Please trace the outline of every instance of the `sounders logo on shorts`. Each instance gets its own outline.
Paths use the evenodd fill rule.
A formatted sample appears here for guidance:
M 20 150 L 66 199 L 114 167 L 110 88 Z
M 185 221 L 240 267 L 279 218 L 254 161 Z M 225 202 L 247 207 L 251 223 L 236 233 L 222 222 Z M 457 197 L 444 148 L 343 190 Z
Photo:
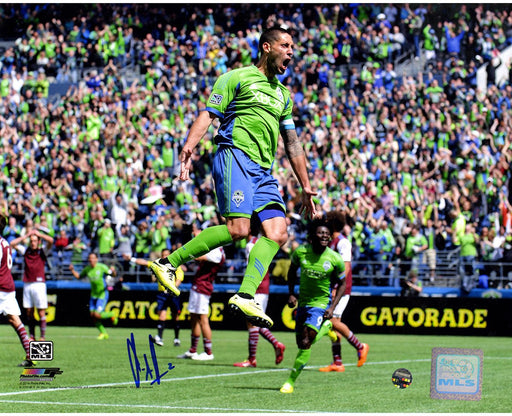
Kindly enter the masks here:
M 235 204 L 237 208 L 240 207 L 241 204 L 244 200 L 245 199 L 243 191 L 239 190 L 235 190 L 232 196 L 232 200 Z
M 432 353 L 431 376 L 431 398 L 438 399 L 465 400 L 480 400 L 482 385 L 481 381 L 483 362 L 483 350 L 471 349 L 445 348 L 433 348 Z

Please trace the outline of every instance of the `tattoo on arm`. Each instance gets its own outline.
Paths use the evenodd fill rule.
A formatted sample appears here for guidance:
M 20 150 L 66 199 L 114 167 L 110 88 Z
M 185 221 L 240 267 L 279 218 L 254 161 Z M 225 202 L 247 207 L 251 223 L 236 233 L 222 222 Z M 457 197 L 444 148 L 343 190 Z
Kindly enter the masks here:
M 293 130 L 287 130 L 281 133 L 283 138 L 285 150 L 288 158 L 291 159 L 304 154 L 304 151 L 301 143 L 297 135 L 296 130 L 292 129 Z

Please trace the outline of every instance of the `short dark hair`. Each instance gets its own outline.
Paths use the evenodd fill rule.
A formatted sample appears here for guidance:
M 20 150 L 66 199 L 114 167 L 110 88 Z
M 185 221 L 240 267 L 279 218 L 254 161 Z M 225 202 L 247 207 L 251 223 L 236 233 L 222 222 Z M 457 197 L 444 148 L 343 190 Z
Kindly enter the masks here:
M 328 228 L 331 235 L 333 231 L 332 228 L 324 216 L 321 218 L 316 218 L 310 222 L 308 224 L 307 228 L 307 232 L 308 238 L 311 238 L 316 232 L 317 228 L 321 227 L 325 227 Z
M 276 25 L 277 26 L 271 26 L 273 27 L 267 29 L 261 34 L 258 47 L 260 55 L 261 54 L 263 53 L 263 44 L 266 43 L 270 43 L 277 40 L 280 35 L 283 34 L 287 34 L 291 35 L 289 31 L 280 26 Z

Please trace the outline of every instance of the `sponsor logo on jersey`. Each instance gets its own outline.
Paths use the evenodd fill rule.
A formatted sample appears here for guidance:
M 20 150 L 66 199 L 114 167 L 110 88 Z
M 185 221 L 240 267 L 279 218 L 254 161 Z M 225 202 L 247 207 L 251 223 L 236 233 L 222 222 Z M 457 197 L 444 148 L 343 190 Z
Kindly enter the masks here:
M 212 94 L 209 101 L 213 104 L 216 105 L 220 105 L 223 99 L 223 96 L 219 94 Z
M 255 101 L 265 106 L 269 106 L 275 108 L 281 112 L 284 110 L 284 106 L 283 99 L 277 99 L 273 97 L 268 95 L 264 92 L 261 91 L 251 90 L 253 97 L 250 101 Z M 281 96 L 282 98 L 282 93 Z

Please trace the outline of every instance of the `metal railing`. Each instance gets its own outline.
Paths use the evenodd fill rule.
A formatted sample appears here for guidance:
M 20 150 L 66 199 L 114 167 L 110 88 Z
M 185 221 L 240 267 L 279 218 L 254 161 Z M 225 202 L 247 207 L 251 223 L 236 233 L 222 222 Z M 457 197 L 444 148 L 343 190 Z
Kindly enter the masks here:
M 463 277 L 468 275 L 473 281 L 474 288 L 483 284 L 490 288 L 512 288 L 512 262 L 497 261 L 489 262 L 476 261 L 471 264 L 462 263 L 457 251 L 438 252 L 436 267 L 432 273 L 425 262 L 409 262 L 401 260 L 388 261 L 384 262 L 376 261 L 357 260 L 353 262 L 353 286 L 377 286 L 400 287 L 401 281 L 407 277 L 409 270 L 415 268 L 424 286 L 447 287 L 461 287 Z M 131 264 L 117 257 L 99 259 L 109 266 L 113 265 L 124 282 L 146 283 L 152 281 L 150 273 L 146 267 Z M 228 259 L 218 274 L 216 283 L 241 283 L 245 269 L 245 259 Z M 49 256 L 47 266 L 47 280 L 73 280 L 74 278 L 69 269 L 70 258 L 65 256 L 61 257 Z M 286 284 L 286 274 L 289 260 L 281 259 L 272 263 L 270 267 L 272 284 Z M 12 273 L 15 280 L 21 280 L 23 273 L 23 263 L 19 260 L 13 265 Z M 187 263 L 186 279 L 195 273 L 195 263 Z M 85 260 L 72 261 L 78 271 L 87 265 Z M 280 262 L 279 268 L 275 266 Z

